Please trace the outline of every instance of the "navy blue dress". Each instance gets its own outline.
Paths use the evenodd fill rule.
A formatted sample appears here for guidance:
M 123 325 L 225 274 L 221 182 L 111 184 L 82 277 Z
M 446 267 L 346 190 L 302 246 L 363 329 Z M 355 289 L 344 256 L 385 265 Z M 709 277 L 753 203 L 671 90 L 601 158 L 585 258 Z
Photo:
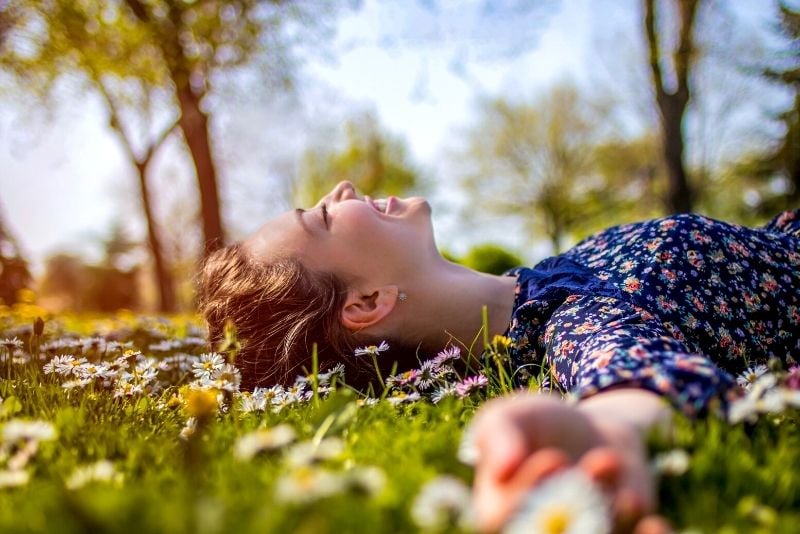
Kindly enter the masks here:
M 754 364 L 766 362 L 770 357 L 800 360 L 800 209 L 781 213 L 763 228 L 749 228 L 693 214 L 684 214 L 614 227 L 593 235 L 561 255 L 549 257 L 532 268 L 517 268 L 505 274 L 518 276 L 514 309 L 507 335 L 512 341 L 510 354 L 518 383 L 546 362 L 555 381 L 578 399 L 614 386 L 640 387 L 667 397 L 673 405 L 690 415 L 703 413 L 715 404 L 724 409 L 735 390 L 735 376 Z

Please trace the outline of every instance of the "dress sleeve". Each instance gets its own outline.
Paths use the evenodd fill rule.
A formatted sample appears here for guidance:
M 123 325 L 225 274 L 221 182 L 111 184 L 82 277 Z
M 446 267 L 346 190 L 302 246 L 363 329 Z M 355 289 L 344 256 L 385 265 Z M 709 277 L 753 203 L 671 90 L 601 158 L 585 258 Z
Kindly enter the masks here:
M 651 391 L 668 399 L 672 405 L 690 416 L 701 415 L 717 404 L 724 414 L 727 410 L 729 394 L 734 392 L 735 382 L 729 374 L 721 370 L 707 356 L 691 352 L 684 343 L 668 333 L 657 319 L 644 309 L 615 298 L 573 295 L 553 313 L 544 331 L 545 355 L 559 384 L 568 389 L 572 396 L 579 399 L 613 387 L 636 387 Z

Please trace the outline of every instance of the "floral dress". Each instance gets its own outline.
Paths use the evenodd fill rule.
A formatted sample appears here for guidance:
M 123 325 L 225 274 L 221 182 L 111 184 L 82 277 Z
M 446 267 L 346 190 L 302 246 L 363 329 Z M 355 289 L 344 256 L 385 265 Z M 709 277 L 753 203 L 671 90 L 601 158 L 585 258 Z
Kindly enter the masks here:
M 661 394 L 689 416 L 702 413 L 715 406 L 725 410 L 728 400 L 736 394 L 734 376 L 775 356 L 787 363 L 800 358 L 800 209 L 783 212 L 762 228 L 749 228 L 693 214 L 684 214 L 614 227 L 591 236 L 563 254 L 546 259 L 532 268 L 518 268 L 505 273 L 518 277 L 514 307 L 507 335 L 511 340 L 510 355 L 518 384 L 541 368 L 548 368 L 552 379 L 578 399 L 615 386 L 639 387 Z

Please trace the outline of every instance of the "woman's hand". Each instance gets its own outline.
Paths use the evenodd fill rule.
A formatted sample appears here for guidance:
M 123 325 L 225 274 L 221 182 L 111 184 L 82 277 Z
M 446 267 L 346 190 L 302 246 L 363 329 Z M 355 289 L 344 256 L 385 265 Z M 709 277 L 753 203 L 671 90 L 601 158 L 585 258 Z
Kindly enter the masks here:
M 475 442 L 478 453 L 474 489 L 474 500 L 480 529 L 485 532 L 497 532 L 515 512 L 528 491 L 548 476 L 560 470 L 573 466 L 579 467 L 607 491 L 612 503 L 615 524 L 620 531 L 628 531 L 643 517 L 654 510 L 656 506 L 654 488 L 641 435 L 632 422 L 616 415 L 613 396 L 603 401 L 603 412 L 591 407 L 587 411 L 541 395 L 519 395 L 489 402 L 478 414 L 474 422 Z M 666 523 L 650 516 L 637 525 L 637 532 L 667 532 Z M 625 402 L 630 401 L 630 390 L 625 390 Z

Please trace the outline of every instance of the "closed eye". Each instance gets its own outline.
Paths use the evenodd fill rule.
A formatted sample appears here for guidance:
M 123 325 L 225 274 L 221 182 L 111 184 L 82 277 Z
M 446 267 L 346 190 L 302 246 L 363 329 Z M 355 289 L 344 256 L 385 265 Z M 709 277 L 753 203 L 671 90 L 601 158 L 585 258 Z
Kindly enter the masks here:
M 321 208 L 322 210 L 322 215 L 324 223 L 325 223 L 326 229 L 329 228 L 328 213 L 326 204 L 322 204 Z

